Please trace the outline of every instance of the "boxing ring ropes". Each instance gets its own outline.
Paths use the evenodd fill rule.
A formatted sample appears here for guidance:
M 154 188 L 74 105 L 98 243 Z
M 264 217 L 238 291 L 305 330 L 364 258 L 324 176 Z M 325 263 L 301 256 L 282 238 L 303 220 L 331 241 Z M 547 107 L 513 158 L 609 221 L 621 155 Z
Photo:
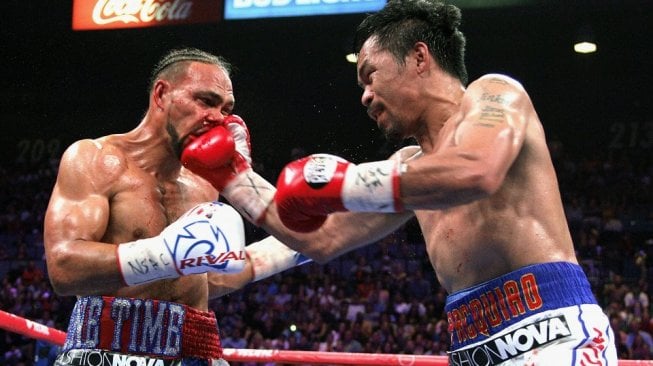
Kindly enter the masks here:
M 223 355 L 224 359 L 231 362 L 271 362 L 289 364 L 334 365 L 373 365 L 424 366 L 448 366 L 447 358 L 443 356 L 434 356 L 387 354 L 349 353 L 339 352 L 298 351 L 278 350 L 250 349 L 241 349 L 225 348 Z M 64 344 L 66 333 L 56 329 L 50 328 L 42 324 L 0 310 L 0 328 L 32 338 L 48 342 L 59 346 Z M 619 360 L 619 366 L 653 366 L 653 361 L 635 360 Z

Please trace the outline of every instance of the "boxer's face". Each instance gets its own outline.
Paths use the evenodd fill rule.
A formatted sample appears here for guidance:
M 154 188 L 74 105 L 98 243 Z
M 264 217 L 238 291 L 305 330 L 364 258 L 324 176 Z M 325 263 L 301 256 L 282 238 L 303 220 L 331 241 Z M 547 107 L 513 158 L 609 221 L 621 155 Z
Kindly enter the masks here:
M 374 120 L 386 136 L 391 139 L 408 137 L 413 134 L 413 122 L 416 118 L 415 114 L 416 110 L 414 101 L 417 96 L 414 86 L 413 80 L 412 64 L 401 65 L 389 51 L 380 48 L 376 45 L 374 36 L 365 42 L 359 53 L 357 68 L 358 80 L 359 84 L 363 89 L 361 100 L 362 104 L 367 108 L 368 115 Z
M 171 83 L 171 88 L 166 126 L 174 150 L 179 155 L 184 146 L 188 144 L 194 137 L 204 133 L 214 126 L 222 123 L 224 117 L 232 113 L 235 102 L 231 80 L 226 72 L 218 66 L 210 64 L 195 62 L 188 67 L 186 73 Z

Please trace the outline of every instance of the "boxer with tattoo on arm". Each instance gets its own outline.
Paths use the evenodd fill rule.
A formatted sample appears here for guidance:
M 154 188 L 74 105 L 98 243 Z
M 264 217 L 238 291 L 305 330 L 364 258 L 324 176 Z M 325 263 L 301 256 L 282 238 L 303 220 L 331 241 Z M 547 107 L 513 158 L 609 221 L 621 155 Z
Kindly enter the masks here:
M 295 249 L 322 263 L 387 235 L 415 216 L 422 229 L 429 258 L 440 283 L 448 292 L 446 309 L 452 340 L 450 365 L 618 365 L 613 331 L 577 261 L 563 209 L 556 175 L 548 149 L 544 129 L 524 86 L 506 75 L 488 74 L 468 84 L 464 60 L 465 38 L 458 28 L 462 18 L 458 8 L 432 0 L 390 0 L 382 10 L 367 17 L 357 28 L 357 73 L 362 92 L 361 101 L 370 116 L 389 138 L 414 138 L 418 144 L 401 149 L 386 161 L 353 164 L 333 155 L 317 154 L 289 163 L 281 172 L 271 204 L 268 185 L 237 155 L 246 154 L 247 144 L 236 142 L 236 155 L 229 165 L 233 174 L 216 180 L 206 172 L 198 172 L 216 185 L 225 188 L 225 197 L 241 212 L 250 212 L 249 218 Z M 245 135 L 246 127 L 233 125 L 230 129 Z

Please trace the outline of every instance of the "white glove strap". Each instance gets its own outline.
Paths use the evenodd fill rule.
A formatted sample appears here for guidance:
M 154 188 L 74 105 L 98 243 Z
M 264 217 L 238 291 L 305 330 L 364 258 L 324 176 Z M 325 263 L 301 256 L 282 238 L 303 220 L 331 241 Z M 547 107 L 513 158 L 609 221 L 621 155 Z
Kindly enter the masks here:
M 266 278 L 286 270 L 312 261 L 311 259 L 291 249 L 272 236 L 269 236 L 262 240 L 246 246 L 246 251 L 252 265 L 254 276 L 254 281 L 258 281 Z
M 342 198 L 344 207 L 349 211 L 366 212 L 397 212 L 403 210 L 399 196 L 399 190 L 400 164 L 395 160 L 386 160 L 376 162 L 364 163 L 357 165 L 351 164 L 346 171 L 342 191 Z
M 257 224 L 261 222 L 269 205 L 272 201 L 276 190 L 274 186 L 254 171 L 250 169 L 239 174 L 227 185 L 221 193 L 229 202 L 235 208 L 252 223 Z
M 117 245 L 117 256 L 120 268 L 125 284 L 132 286 L 157 280 L 175 278 L 180 276 L 176 269 L 173 258 L 159 236 Z

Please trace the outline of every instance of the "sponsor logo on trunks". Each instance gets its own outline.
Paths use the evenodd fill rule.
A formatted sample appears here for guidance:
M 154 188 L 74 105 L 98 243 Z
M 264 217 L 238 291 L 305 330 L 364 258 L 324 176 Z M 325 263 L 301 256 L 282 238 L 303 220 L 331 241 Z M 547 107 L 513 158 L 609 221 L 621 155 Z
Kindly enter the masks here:
M 64 349 L 104 349 L 126 353 L 135 353 L 169 357 L 179 357 L 181 353 L 181 346 L 184 320 L 187 312 L 182 305 L 173 303 L 159 302 L 153 300 L 117 298 L 110 302 L 110 309 L 104 309 L 104 303 L 101 298 L 92 297 L 87 299 L 80 299 L 73 310 L 72 317 Z
M 529 351 L 560 339 L 570 336 L 571 332 L 566 321 L 565 317 L 561 315 L 524 326 L 502 336 L 460 351 L 451 352 L 449 356 L 451 366 L 489 366 L 498 364 Z
M 176 366 L 181 364 L 179 360 L 164 360 L 141 356 L 127 355 L 99 350 L 72 350 L 61 353 L 58 357 L 56 361 L 58 365 L 75 366 Z
M 534 273 L 526 273 L 518 280 L 509 280 L 498 286 L 483 293 L 479 296 L 471 299 L 447 312 L 448 322 L 453 344 L 471 341 L 482 335 L 489 336 L 496 329 L 505 326 L 504 322 L 522 317 L 541 308 L 543 303 Z

